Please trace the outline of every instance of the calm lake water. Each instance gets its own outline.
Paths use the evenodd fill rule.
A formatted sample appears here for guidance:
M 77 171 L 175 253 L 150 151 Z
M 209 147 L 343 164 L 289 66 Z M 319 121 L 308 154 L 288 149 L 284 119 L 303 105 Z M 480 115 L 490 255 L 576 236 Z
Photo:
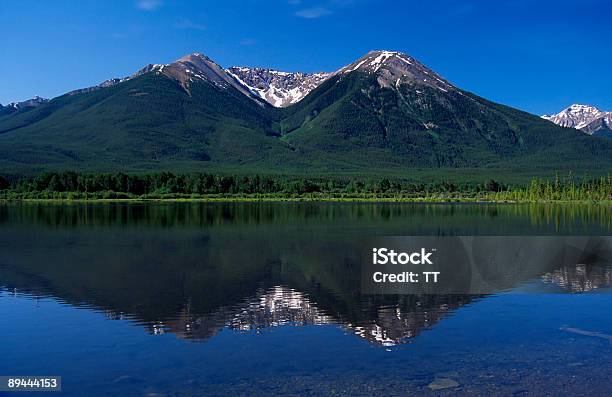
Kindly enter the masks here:
M 0 205 L 0 375 L 62 375 L 63 396 L 351 395 L 610 395 L 612 370 L 612 273 L 609 266 L 577 264 L 553 269 L 516 281 L 512 288 L 486 295 L 372 295 L 360 293 L 360 241 L 374 236 L 437 235 L 612 235 L 612 207 L 596 205 L 297 204 L 189 204 Z

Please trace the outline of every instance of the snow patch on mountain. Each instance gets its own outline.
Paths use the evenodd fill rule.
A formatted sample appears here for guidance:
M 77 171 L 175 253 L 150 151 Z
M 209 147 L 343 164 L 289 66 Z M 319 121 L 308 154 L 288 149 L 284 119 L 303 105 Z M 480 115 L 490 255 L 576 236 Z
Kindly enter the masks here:
M 330 76 L 330 73 L 315 73 L 287 72 L 264 68 L 235 67 L 231 67 L 225 70 L 241 84 L 248 88 L 251 92 L 276 107 L 285 107 L 298 102 Z
M 345 67 L 340 70 L 341 73 L 346 73 L 358 70 L 367 70 L 373 72 L 377 72 L 387 61 L 395 59 L 412 66 L 414 60 L 410 57 L 400 52 L 383 50 L 381 51 L 371 51 L 359 60 Z
M 203 54 L 195 53 L 185 56 L 170 64 L 149 64 L 130 76 L 106 80 L 99 85 L 70 92 L 69 94 L 75 94 L 112 86 L 149 73 L 163 75 L 177 82 L 189 93 L 191 84 L 197 81 L 206 81 L 224 90 L 231 86 L 262 105 L 262 100 L 276 107 L 286 107 L 298 102 L 325 81 L 333 76 L 342 76 L 357 71 L 376 74 L 377 81 L 383 87 L 399 90 L 401 85 L 426 86 L 433 87 L 445 93 L 451 91 L 464 96 L 461 91 L 430 69 L 409 55 L 395 51 L 382 50 L 368 52 L 365 56 L 333 73 L 309 73 L 280 71 L 268 68 L 232 67 L 225 69 Z
M 554 123 L 561 126 L 578 129 L 590 135 L 591 135 L 603 129 L 612 130 L 612 112 L 605 112 L 600 110 L 593 106 L 578 104 L 574 104 L 556 114 L 552 115 L 543 115 L 541 117 Z

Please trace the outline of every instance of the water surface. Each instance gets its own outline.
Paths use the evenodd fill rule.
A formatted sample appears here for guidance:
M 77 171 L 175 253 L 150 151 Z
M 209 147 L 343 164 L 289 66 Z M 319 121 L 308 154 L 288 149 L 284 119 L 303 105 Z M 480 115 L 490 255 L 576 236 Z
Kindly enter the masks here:
M 609 266 L 565 265 L 517 281 L 512 288 L 486 295 L 374 295 L 360 293 L 360 259 L 362 239 L 377 236 L 424 235 L 612 235 L 612 207 L 596 205 L 309 204 L 176 204 L 0 205 L 0 375 L 62 375 L 64 396 L 126 395 L 344 395 L 606 395 L 610 393 L 612 323 Z M 442 379 L 454 381 L 453 387 L 431 390 Z

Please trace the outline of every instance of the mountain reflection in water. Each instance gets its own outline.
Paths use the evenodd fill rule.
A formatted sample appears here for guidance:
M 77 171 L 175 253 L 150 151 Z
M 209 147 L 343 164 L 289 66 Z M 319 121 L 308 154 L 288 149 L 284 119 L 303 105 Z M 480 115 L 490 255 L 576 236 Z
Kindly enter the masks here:
M 574 266 L 563 266 L 545 274 L 541 277 L 544 282 L 558 286 L 567 292 L 578 293 L 594 291 L 612 285 L 612 272 L 610 266 L 578 264 Z
M 204 340 L 214 336 L 223 328 L 239 331 L 261 330 L 270 327 L 287 325 L 294 326 L 333 324 L 341 326 L 348 331 L 373 343 L 389 346 L 407 342 L 418 335 L 422 330 L 434 324 L 452 310 L 470 302 L 474 298 L 465 296 L 429 296 L 413 297 L 408 301 L 402 297 L 398 299 L 398 304 L 393 306 L 381 305 L 354 323 L 342 318 L 340 313 L 337 317 L 327 314 L 304 294 L 283 286 L 276 286 L 264 291 L 260 291 L 253 297 L 240 304 L 230 307 L 225 307 L 207 315 L 193 314 L 188 305 L 174 318 L 164 323 L 148 324 L 149 333 L 157 334 L 171 332 L 184 339 Z
M 242 331 L 260 330 L 277 326 L 334 324 L 377 345 L 389 346 L 408 342 L 458 309 L 487 295 L 367 295 L 360 292 L 360 240 L 374 235 L 540 235 L 588 233 L 606 235 L 611 233 L 611 210 L 603 206 L 544 206 L 360 204 L 153 204 L 149 205 L 81 205 L 71 206 L 17 205 L 0 206 L 0 286 L 6 290 L 33 296 L 50 296 L 66 304 L 103 311 L 109 319 L 126 319 L 143 326 L 152 334 L 172 333 L 181 338 L 200 341 L 212 338 L 223 329 Z M 611 282 L 610 267 L 600 263 L 567 265 L 552 269 L 530 280 L 519 280 L 555 287 L 558 292 L 586 292 L 607 287 Z

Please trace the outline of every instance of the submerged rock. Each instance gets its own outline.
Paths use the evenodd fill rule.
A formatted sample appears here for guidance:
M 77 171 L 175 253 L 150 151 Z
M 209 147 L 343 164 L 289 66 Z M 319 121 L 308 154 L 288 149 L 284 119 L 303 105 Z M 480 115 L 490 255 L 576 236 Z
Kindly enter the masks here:
M 432 382 L 427 386 L 432 390 L 440 390 L 450 388 L 454 388 L 459 386 L 458 382 L 452 379 L 448 378 L 435 378 L 433 382 Z

